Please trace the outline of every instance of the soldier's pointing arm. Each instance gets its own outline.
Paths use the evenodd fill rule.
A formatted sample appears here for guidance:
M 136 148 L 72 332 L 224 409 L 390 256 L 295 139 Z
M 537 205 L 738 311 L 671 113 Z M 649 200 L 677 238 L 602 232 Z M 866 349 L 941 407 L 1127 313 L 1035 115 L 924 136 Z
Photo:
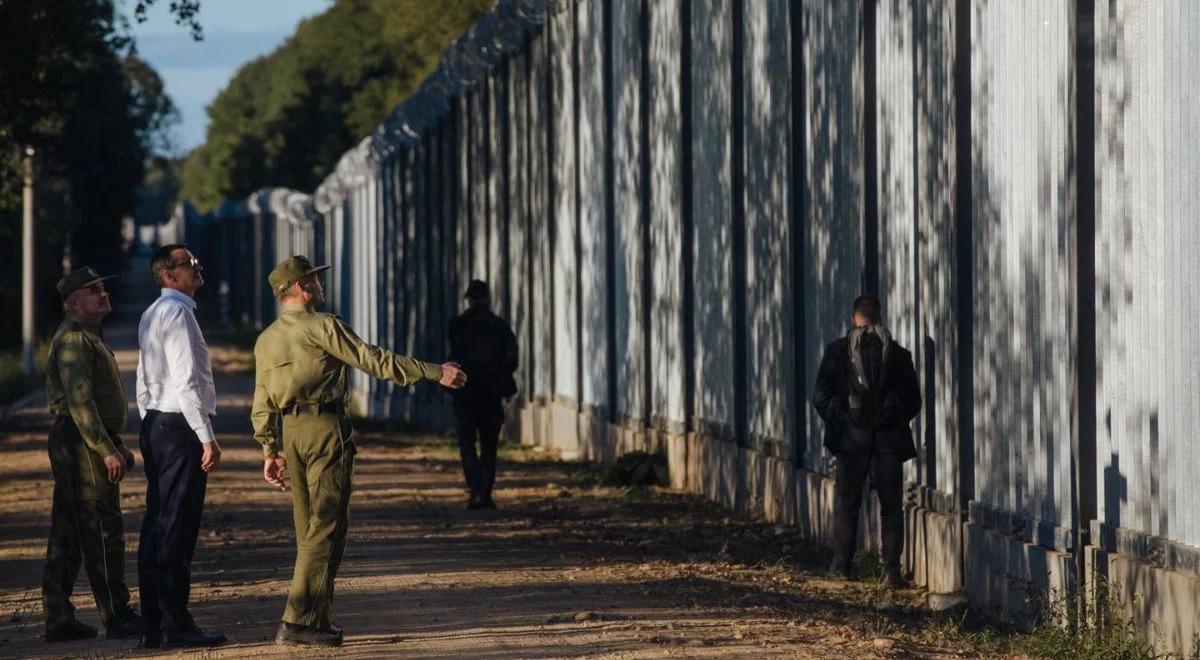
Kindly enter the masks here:
M 376 378 L 389 380 L 404 386 L 412 385 L 423 379 L 437 381 L 442 377 L 441 365 L 428 363 L 406 356 L 393 353 L 385 349 L 367 344 L 341 319 L 334 315 L 326 315 L 320 327 L 320 336 L 315 338 L 324 350 L 337 359 Z
M 90 449 L 105 457 L 116 452 L 116 444 L 104 427 L 98 410 L 95 404 L 92 385 L 94 376 L 94 349 L 79 331 L 64 334 L 57 348 L 57 366 L 69 412 L 84 441 Z

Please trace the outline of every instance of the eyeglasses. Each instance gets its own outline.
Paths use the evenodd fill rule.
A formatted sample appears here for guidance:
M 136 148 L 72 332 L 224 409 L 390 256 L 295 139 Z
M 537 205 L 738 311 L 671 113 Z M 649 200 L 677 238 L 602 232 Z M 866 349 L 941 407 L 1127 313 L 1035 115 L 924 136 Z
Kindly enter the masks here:
M 194 257 L 192 257 L 187 260 L 173 263 L 166 266 L 165 270 L 169 270 L 178 267 L 186 265 L 190 266 L 194 270 L 198 272 L 203 269 L 198 259 Z

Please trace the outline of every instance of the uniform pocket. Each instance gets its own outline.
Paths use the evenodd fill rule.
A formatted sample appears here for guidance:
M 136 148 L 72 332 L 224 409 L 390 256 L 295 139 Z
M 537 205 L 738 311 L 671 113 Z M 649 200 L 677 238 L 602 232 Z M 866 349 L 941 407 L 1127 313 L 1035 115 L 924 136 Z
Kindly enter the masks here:
M 77 458 L 79 493 L 82 500 L 102 501 L 115 506 L 119 503 L 119 485 L 109 483 L 107 468 L 102 457 L 98 454 L 84 447 L 79 447 Z
M 356 452 L 353 435 L 353 428 L 349 419 L 342 415 L 338 420 L 338 428 L 339 440 L 343 446 L 343 450 L 352 455 Z

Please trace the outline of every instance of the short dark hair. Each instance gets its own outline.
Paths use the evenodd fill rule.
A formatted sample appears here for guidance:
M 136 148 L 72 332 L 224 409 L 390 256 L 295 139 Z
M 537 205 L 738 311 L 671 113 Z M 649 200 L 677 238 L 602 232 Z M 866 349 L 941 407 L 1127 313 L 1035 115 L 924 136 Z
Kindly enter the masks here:
M 877 324 L 881 321 L 882 315 L 882 306 L 879 298 L 872 294 L 863 294 L 856 298 L 853 305 L 853 313 L 858 314 L 862 316 L 872 323 Z
M 175 250 L 187 248 L 186 244 L 180 243 L 174 243 L 165 245 L 157 249 L 152 256 L 150 264 L 151 272 L 157 282 L 161 283 L 162 274 L 171 263 L 171 255 Z

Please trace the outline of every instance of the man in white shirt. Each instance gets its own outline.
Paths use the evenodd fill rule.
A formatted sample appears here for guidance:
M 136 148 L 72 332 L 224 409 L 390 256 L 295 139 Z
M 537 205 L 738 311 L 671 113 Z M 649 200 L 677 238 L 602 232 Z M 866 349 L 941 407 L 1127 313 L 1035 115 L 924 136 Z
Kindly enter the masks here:
M 164 631 L 169 646 L 212 646 L 225 642 L 224 634 L 206 633 L 197 627 L 188 608 L 191 578 L 190 565 L 199 532 L 208 472 L 218 465 L 222 453 L 214 435 L 211 418 L 216 414 L 214 385 L 208 350 L 195 316 L 195 293 L 204 283 L 199 262 L 183 244 L 164 245 L 152 256 L 151 269 L 162 295 L 142 314 L 138 334 L 140 354 L 137 375 L 137 402 L 142 421 L 140 446 L 148 482 L 146 510 L 138 552 L 140 598 L 144 614 L 143 647 L 156 648 L 162 644 Z

